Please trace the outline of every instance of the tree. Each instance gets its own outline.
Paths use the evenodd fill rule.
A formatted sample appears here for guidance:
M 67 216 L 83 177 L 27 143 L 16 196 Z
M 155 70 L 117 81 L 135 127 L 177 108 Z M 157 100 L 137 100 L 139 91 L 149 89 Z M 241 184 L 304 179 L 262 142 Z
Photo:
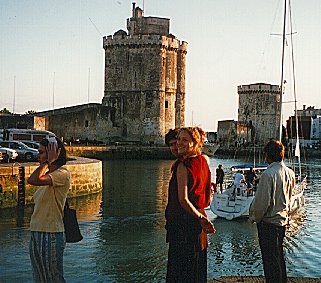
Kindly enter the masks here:
M 27 110 L 25 114 L 28 115 L 32 115 L 36 113 L 36 111 L 34 110 L 28 110 L 28 112 Z
M 2 108 L 4 109 L 0 110 L 0 114 L 13 114 L 6 108 Z

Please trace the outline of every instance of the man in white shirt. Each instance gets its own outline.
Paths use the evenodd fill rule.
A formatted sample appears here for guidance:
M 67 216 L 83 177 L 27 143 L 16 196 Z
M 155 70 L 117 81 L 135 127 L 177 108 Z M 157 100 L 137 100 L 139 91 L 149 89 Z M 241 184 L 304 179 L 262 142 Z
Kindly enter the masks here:
M 257 224 L 259 242 L 263 261 L 265 279 L 267 283 L 280 283 L 287 282 L 287 277 L 283 249 L 283 241 L 285 234 L 286 226 L 288 223 L 288 216 L 290 203 L 295 184 L 295 173 L 285 165 L 283 161 L 284 157 L 284 147 L 280 141 L 272 140 L 265 146 L 264 151 L 266 160 L 269 164 L 268 168 L 262 173 L 258 187 L 252 204 L 250 208 L 250 216 Z
M 234 190 L 233 195 L 235 195 L 235 188 L 237 191 L 237 195 L 240 195 L 240 189 L 242 184 L 245 184 L 245 179 L 244 172 L 242 171 L 237 173 L 236 173 L 234 177 Z

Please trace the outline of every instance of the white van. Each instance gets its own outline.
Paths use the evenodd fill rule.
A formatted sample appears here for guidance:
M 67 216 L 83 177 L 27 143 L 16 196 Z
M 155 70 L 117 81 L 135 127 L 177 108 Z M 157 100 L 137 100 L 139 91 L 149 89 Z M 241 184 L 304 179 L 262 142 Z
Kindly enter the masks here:
M 0 129 L 0 140 L 15 141 L 22 141 L 20 142 L 27 141 L 32 141 L 39 142 L 50 137 L 55 137 L 55 134 L 49 131 L 44 130 L 40 130 L 22 129 L 8 128 L 10 129 Z

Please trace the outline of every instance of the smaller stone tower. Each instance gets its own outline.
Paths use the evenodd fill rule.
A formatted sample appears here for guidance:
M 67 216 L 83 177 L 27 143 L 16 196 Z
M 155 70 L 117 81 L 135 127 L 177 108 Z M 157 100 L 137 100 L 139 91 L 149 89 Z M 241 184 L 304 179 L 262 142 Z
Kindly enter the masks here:
M 255 83 L 257 84 L 243 85 L 238 86 L 239 103 L 238 114 L 238 123 L 244 123 L 251 132 L 252 139 L 251 142 L 259 145 L 263 145 L 272 138 L 277 138 L 279 128 L 280 114 L 280 87 L 277 85 L 273 85 L 262 83 Z

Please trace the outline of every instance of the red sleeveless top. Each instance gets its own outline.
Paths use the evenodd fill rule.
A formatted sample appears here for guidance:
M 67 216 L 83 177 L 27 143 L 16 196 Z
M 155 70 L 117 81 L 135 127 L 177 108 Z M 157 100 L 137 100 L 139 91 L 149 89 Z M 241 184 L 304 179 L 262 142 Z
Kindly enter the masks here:
M 191 202 L 197 210 L 202 210 L 209 205 L 210 201 L 211 191 L 211 173 L 207 161 L 204 156 L 200 155 L 195 157 L 191 157 L 186 159 L 181 158 L 177 160 L 174 164 L 172 169 L 173 173 L 169 184 L 168 197 L 168 202 L 165 213 L 166 220 L 170 220 L 175 218 L 180 215 L 188 213 L 181 207 L 178 198 L 177 175 L 177 170 L 179 163 L 183 162 L 188 172 L 188 197 Z

